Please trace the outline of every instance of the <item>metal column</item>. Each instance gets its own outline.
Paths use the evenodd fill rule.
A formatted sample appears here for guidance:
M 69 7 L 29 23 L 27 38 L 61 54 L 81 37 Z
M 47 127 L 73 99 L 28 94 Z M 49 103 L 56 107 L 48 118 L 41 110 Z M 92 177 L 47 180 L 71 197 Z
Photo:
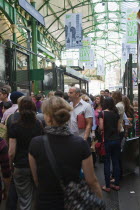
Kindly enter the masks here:
M 129 98 L 132 105 L 133 103 L 133 87 L 132 74 L 132 54 L 129 54 L 129 62 L 128 66 L 129 64 L 129 70 L 128 68 L 129 72 L 128 70 L 129 80 Z
M 31 25 L 32 31 L 32 51 L 37 54 L 37 21 L 32 17 Z M 33 61 L 32 59 L 33 65 L 33 69 L 37 69 L 38 68 L 37 57 L 36 55 L 33 55 Z M 39 86 L 38 81 L 34 81 L 34 85 L 33 90 L 34 88 L 34 93 L 36 93 L 37 95 Z M 31 5 L 35 8 L 35 4 L 36 4 L 35 0 L 29 0 L 31 1 Z
M 139 120 L 139 124 L 140 122 L 140 82 L 138 85 L 138 110 Z M 140 174 L 140 136 L 139 138 L 139 176 Z

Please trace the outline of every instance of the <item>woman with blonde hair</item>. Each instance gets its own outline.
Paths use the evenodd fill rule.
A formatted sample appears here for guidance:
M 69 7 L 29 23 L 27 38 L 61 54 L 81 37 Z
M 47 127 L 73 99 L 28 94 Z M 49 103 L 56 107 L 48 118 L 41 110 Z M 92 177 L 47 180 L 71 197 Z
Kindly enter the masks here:
M 63 182 L 66 186 L 70 181 L 79 182 L 79 178 L 81 167 L 82 167 L 85 177 L 86 181 L 91 188 L 96 194 L 97 196 L 102 197 L 102 195 L 100 187 L 94 172 L 93 164 L 90 149 L 86 141 L 82 138 L 74 135 L 70 133 L 67 123 L 70 118 L 70 111 L 72 111 L 72 107 L 62 98 L 54 96 L 43 102 L 42 109 L 47 126 L 45 131 L 45 135 L 47 135 L 49 144 L 56 161 L 58 167 L 62 177 Z M 51 165 L 49 161 L 48 153 L 46 154 L 44 146 L 44 136 L 38 136 L 40 137 L 33 138 L 29 150 L 29 159 L 30 165 L 32 172 L 34 181 L 37 187 L 38 192 L 37 201 L 37 209 L 42 210 L 64 210 L 64 193 L 57 178 L 56 177 L 52 169 Z
M 54 91 L 50 91 L 47 96 L 49 98 L 53 96 L 54 96 L 55 91 L 54 93 Z

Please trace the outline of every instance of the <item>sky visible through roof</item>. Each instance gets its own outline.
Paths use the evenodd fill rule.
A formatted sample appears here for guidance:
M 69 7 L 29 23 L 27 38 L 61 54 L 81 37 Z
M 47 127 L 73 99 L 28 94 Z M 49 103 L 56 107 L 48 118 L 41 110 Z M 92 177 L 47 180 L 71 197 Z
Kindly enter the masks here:
M 41 0 L 37 2 L 37 8 L 41 14 L 42 13 L 45 18 L 46 23 L 46 27 L 48 31 L 65 49 L 65 14 L 72 13 L 82 13 L 83 19 L 83 30 L 84 36 L 92 37 L 92 47 L 95 53 L 95 61 L 100 58 L 103 58 L 105 65 L 120 65 L 121 54 L 122 48 L 122 40 L 126 31 L 126 10 L 128 7 L 133 8 L 139 6 L 139 0 L 58 0 Z M 96 61 L 95 64 L 96 67 Z

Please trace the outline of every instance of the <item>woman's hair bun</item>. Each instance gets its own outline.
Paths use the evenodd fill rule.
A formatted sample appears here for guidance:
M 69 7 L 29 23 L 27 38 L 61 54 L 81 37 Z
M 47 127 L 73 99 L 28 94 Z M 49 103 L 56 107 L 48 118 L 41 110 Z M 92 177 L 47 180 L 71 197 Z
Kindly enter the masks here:
M 61 125 L 62 123 L 62 125 L 66 123 L 70 118 L 70 114 L 69 111 L 63 108 L 57 111 L 53 114 L 54 119 L 57 123 Z

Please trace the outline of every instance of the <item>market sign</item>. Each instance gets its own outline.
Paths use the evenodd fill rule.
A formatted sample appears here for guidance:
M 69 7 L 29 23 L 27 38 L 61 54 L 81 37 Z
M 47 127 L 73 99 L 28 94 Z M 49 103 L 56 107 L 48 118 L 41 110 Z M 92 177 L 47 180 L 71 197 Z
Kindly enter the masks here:
M 84 64 L 86 69 L 93 69 L 94 67 L 94 54 L 93 49 L 92 49 L 88 47 L 84 47 L 80 49 L 79 52 L 79 58 L 80 62 L 82 62 Z
M 97 75 L 102 76 L 106 75 L 105 74 L 104 62 L 103 59 L 98 59 L 97 62 Z
M 82 14 L 78 13 L 73 13 L 71 14 L 66 14 L 65 17 L 65 35 L 66 49 L 77 49 L 82 47 L 83 32 L 82 29 Z
M 127 23 L 127 37 L 126 35 L 127 40 L 127 44 L 136 44 L 137 42 L 137 18 L 136 20 L 137 16 L 137 13 L 139 9 L 140 8 L 127 8 L 127 21 L 126 19 Z
M 87 47 L 91 48 L 91 37 L 83 37 L 82 43 L 83 47 Z
M 43 25 L 45 26 L 45 23 L 44 18 L 32 5 L 25 0 L 19 0 L 19 5 L 28 13 L 33 17 L 39 22 Z

